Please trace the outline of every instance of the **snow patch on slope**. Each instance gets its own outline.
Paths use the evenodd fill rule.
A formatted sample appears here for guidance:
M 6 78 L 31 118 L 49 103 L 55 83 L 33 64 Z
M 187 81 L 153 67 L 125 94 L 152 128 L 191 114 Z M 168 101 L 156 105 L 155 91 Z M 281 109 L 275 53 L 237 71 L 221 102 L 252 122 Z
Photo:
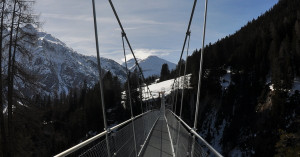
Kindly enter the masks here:
M 171 94 L 173 85 L 174 83 L 174 79 L 170 79 L 162 82 L 156 83 L 152 83 L 154 84 L 148 85 L 148 86 L 154 99 L 158 98 L 161 92 L 164 92 L 165 96 Z M 184 77 L 182 76 L 177 78 L 179 85 L 177 86 L 176 84 L 175 89 L 183 89 L 183 85 L 185 88 L 191 88 L 190 83 L 190 79 L 192 74 L 188 74 L 187 76 L 186 74 L 186 78 L 185 83 L 187 86 L 184 86 L 183 81 L 184 79 Z M 149 100 L 153 99 L 152 98 L 148 92 L 147 94 L 147 87 L 145 86 L 141 88 L 142 92 L 143 99 L 144 101 Z M 126 95 L 124 90 L 122 93 L 122 99 L 124 100 L 126 99 Z M 122 101 L 123 106 L 125 109 L 124 101 Z M 136 90 L 139 91 L 139 89 Z
M 208 141 L 212 146 L 214 148 L 219 152 L 223 151 L 222 150 L 222 144 L 220 143 L 223 137 L 223 133 L 225 128 L 227 124 L 227 122 L 224 118 L 221 124 L 217 126 L 216 122 L 217 114 L 217 110 L 213 110 L 205 115 L 207 115 L 207 117 L 203 123 L 203 124 L 200 130 L 200 135 L 205 138 L 207 137 L 211 137 L 210 141 Z
M 293 88 L 292 86 L 292 91 L 291 91 L 293 95 L 297 89 L 300 93 L 300 78 L 295 78 L 294 81 Z
M 229 66 L 226 71 L 226 74 L 224 76 L 220 77 L 220 84 L 222 87 L 222 89 L 223 91 L 227 89 L 231 82 L 231 70 Z
M 229 156 L 234 157 L 238 157 L 245 156 L 245 152 L 244 154 L 243 151 L 236 147 L 236 148 L 233 149 L 229 154 Z
M 49 34 L 45 32 L 39 31 L 29 24 L 21 29 L 23 30 L 37 35 L 37 39 L 34 44 L 29 44 L 24 41 L 29 39 L 20 40 L 19 43 L 25 46 L 26 50 L 31 53 L 30 56 L 25 56 L 18 52 L 16 54 L 16 61 L 28 71 L 33 76 L 37 79 L 36 81 L 40 87 L 36 93 L 47 95 L 57 93 L 58 95 L 62 92 L 68 93 L 69 90 L 73 88 L 80 88 L 86 80 L 88 87 L 91 87 L 98 82 L 99 78 L 97 66 L 97 61 L 96 57 L 83 55 L 78 53 L 68 46 L 63 42 Z M 101 64 L 103 71 L 110 71 L 114 75 L 118 77 L 121 82 L 125 82 L 126 76 L 124 67 L 112 60 L 104 58 L 101 58 Z M 25 82 L 21 80 L 16 80 L 19 85 L 16 89 L 23 91 L 29 96 L 36 94 L 24 87 Z M 5 48 L 4 52 L 4 56 L 7 56 L 7 51 Z M 6 58 L 2 66 L 8 62 Z M 4 40 L 8 42 L 8 39 Z
M 292 95 L 296 92 L 294 91 L 299 91 L 300 93 L 300 78 L 296 77 L 295 79 L 294 77 L 294 82 L 292 88 L 288 90 L 289 89 L 279 89 L 281 90 L 288 91 L 290 95 Z M 273 91 L 275 90 L 274 85 L 275 84 L 271 84 L 271 79 L 268 79 L 266 84 L 269 84 L 269 88 L 272 92 Z
M 5 114 L 7 111 L 7 106 L 5 106 L 3 110 L 3 114 Z
M 166 96 L 170 94 L 171 94 L 174 81 L 174 79 L 170 79 L 162 82 L 156 83 L 149 85 L 149 88 L 154 98 L 158 98 L 160 92 L 164 92 Z M 182 76 L 177 78 L 179 85 L 174 85 L 175 89 L 183 89 L 184 83 L 183 84 L 184 77 Z M 152 99 L 151 98 L 147 98 L 148 96 L 146 92 L 147 91 L 147 87 L 142 87 L 143 95 L 144 100 Z M 189 75 L 186 75 L 186 80 L 187 87 L 184 88 L 191 88 L 190 86 L 190 82 L 191 74 L 187 74 Z

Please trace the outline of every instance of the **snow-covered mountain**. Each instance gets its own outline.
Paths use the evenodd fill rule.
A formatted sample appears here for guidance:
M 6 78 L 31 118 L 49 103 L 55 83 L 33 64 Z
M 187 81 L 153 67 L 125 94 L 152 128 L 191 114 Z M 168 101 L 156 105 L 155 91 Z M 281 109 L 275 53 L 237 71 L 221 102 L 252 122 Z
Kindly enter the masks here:
M 88 86 L 94 85 L 98 80 L 97 59 L 93 56 L 86 56 L 78 53 L 69 47 L 63 42 L 49 34 L 43 31 L 39 31 L 30 25 L 28 25 L 23 28 L 23 30 L 37 35 L 38 39 L 34 45 L 27 44 L 26 47 L 30 51 L 31 55 L 29 57 L 25 57 L 19 53 L 17 53 L 16 59 L 18 63 L 27 69 L 31 75 L 35 77 L 37 82 L 40 87 L 40 91 L 46 94 L 60 93 L 64 91 L 66 94 L 72 88 L 74 88 L 82 86 L 84 81 L 86 81 Z M 110 71 L 113 75 L 118 76 L 121 82 L 125 82 L 125 71 L 123 66 L 112 60 L 104 58 L 101 58 L 101 65 L 104 71 Z M 20 90 L 27 91 L 26 86 L 22 86 L 22 82 L 21 85 L 16 87 Z
M 169 68 L 170 71 L 176 68 L 176 64 L 173 63 L 163 59 L 156 56 L 150 56 L 145 59 L 137 59 L 141 68 L 142 68 L 143 72 L 145 77 L 148 77 L 154 75 L 160 76 L 161 69 L 163 64 L 168 64 Z M 136 67 L 134 58 L 127 61 L 128 67 L 131 71 L 134 71 Z M 123 67 L 125 64 L 126 63 L 123 63 Z

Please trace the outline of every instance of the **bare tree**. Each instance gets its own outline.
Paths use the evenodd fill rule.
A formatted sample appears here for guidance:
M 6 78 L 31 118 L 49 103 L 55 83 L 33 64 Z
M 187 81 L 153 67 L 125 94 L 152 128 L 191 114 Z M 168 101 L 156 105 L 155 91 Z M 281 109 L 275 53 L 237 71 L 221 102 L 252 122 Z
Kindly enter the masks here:
M 2 1 L 1 3 L 2 5 L 1 10 L 1 14 L 0 39 L 0 129 L 1 135 L 0 133 L 1 145 L 0 152 L 2 152 L 2 154 L 0 154 L 0 156 L 7 156 L 7 146 L 6 133 L 4 120 L 3 109 L 4 108 L 3 101 L 3 84 L 2 63 L 3 45 L 2 43 L 4 26 L 4 20 L 5 8 L 6 4 L 5 1 Z
M 8 37 L 9 37 L 7 47 L 8 45 L 7 76 L 6 80 L 7 84 L 7 139 L 6 134 L 5 123 L 3 113 L 3 99 L 4 95 L 2 95 L 4 89 L 2 85 L 3 79 L 3 75 L 2 70 L 0 75 L 1 89 L 0 107 L 1 111 L 0 117 L 1 135 L 1 143 L 3 151 L 3 156 L 13 156 L 12 147 L 14 143 L 14 135 L 13 110 L 13 106 L 17 106 L 15 98 L 20 96 L 14 96 L 14 80 L 16 76 L 19 78 L 24 79 L 24 82 L 26 82 L 30 75 L 23 69 L 22 65 L 19 65 L 16 61 L 16 54 L 18 53 L 29 56 L 30 52 L 25 48 L 24 44 L 30 44 L 34 41 L 35 35 L 22 29 L 24 27 L 28 24 L 36 24 L 36 18 L 32 14 L 32 5 L 34 1 L 15 0 L 11 0 L 5 1 L 2 0 L 1 21 L 1 48 L 0 64 L 2 68 L 2 57 L 4 50 L 4 41 L 5 35 L 3 35 L 3 31 L 6 30 L 9 32 Z M 25 40 L 21 43 L 20 40 Z

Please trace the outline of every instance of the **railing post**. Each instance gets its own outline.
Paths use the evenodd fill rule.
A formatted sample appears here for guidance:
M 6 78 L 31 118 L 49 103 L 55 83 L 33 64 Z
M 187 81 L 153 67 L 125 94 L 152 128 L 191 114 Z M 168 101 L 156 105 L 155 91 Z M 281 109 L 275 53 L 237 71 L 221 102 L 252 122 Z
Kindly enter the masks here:
M 208 0 L 205 0 L 205 11 L 204 16 L 203 33 L 202 46 L 201 50 L 200 67 L 199 71 L 198 88 L 197 94 L 196 109 L 195 114 L 194 126 L 193 128 L 195 132 L 197 127 L 198 113 L 200 100 L 201 88 L 201 81 L 203 65 L 203 56 L 204 50 L 205 38 L 206 28 L 207 12 L 207 8 Z M 194 134 L 193 138 L 191 154 L 192 157 L 194 157 L 195 141 L 195 136 Z
M 94 25 L 95 35 L 96 44 L 97 58 L 98 67 L 99 77 L 99 82 L 101 98 L 102 110 L 103 113 L 104 129 L 107 131 L 108 127 L 107 126 L 106 113 L 104 99 L 103 86 L 102 81 L 101 66 L 99 50 L 98 35 L 97 26 L 96 13 L 95 6 L 95 2 L 96 1 L 92 0 L 93 10 Z M 109 144 L 108 133 L 106 135 L 107 154 L 109 156 L 107 157 L 111 157 L 110 146 Z

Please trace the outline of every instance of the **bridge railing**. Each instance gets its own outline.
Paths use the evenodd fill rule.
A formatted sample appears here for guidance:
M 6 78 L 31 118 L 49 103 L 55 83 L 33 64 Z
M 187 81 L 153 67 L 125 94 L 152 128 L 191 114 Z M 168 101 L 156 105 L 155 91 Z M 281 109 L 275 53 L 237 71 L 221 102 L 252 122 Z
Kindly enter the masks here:
M 170 110 L 165 110 L 165 114 L 170 131 L 172 143 L 174 148 L 175 156 L 182 157 L 190 156 L 195 157 L 200 157 L 213 156 L 222 157 L 222 155 L 217 151 L 207 142 L 193 129 L 187 124 L 178 116 L 175 114 Z M 196 138 L 195 142 L 193 145 L 193 136 Z M 194 152 L 192 156 L 192 148 L 194 146 Z
M 120 124 L 110 128 L 109 130 L 104 131 L 97 135 L 61 153 L 56 155 L 55 157 L 73 156 L 88 157 L 108 157 L 108 151 L 105 136 L 108 135 L 110 150 L 109 150 L 112 157 L 132 157 L 142 154 L 143 149 L 146 142 L 155 124 L 158 119 L 160 112 L 159 110 L 152 110 L 154 111 L 149 111 L 132 118 Z M 135 145 L 133 137 L 135 131 L 136 143 L 136 153 L 135 150 Z M 135 127 L 134 132 L 132 128 L 133 122 Z

